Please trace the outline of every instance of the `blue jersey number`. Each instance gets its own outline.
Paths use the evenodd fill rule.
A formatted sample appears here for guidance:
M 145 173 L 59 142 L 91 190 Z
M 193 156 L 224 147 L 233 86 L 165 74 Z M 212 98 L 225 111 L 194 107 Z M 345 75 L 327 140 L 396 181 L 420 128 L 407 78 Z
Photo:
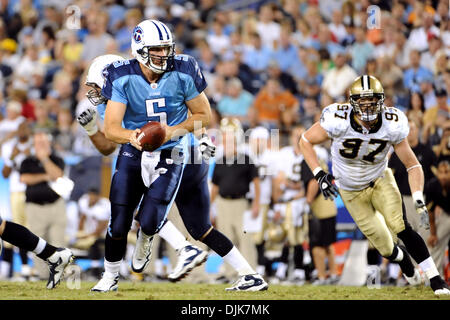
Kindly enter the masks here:
M 146 100 L 147 117 L 152 118 L 159 118 L 157 119 L 150 119 L 150 121 L 157 121 L 163 124 L 167 125 L 167 114 L 164 110 L 166 106 L 165 99 L 166 98 L 156 98 L 158 99 L 154 99 Z

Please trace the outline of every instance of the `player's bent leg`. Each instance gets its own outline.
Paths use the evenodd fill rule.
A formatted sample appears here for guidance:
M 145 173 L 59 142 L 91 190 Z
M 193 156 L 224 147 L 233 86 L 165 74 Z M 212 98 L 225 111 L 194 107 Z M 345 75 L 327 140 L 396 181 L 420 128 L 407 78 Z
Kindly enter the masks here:
M 49 267 L 49 278 L 47 284 L 47 289 L 53 289 L 59 284 L 62 277 L 67 266 L 73 262 L 74 256 L 70 250 L 66 248 L 58 248 L 55 253 L 52 254 L 46 261 Z

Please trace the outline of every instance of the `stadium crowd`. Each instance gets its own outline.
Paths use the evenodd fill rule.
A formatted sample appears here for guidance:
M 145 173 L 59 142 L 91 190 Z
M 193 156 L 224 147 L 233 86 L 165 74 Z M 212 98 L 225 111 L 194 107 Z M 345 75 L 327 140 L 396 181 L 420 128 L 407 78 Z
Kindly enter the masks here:
M 450 168 L 450 37 L 449 1 L 390 0 L 374 0 L 289 0 L 269 1 L 209 0 L 171 1 L 149 0 L 54 0 L 0 0 L 0 143 L 4 178 L 9 179 L 12 213 L 1 212 L 3 218 L 16 220 L 33 230 L 29 216 L 36 213 L 25 210 L 25 185 L 20 182 L 21 162 L 33 153 L 32 132 L 44 131 L 51 134 L 54 153 L 65 161 L 64 172 L 74 183 L 74 188 L 56 215 L 65 215 L 65 245 L 78 248 L 95 261 L 92 265 L 97 272 L 101 263 L 101 239 L 106 231 L 108 216 L 108 197 L 111 166 L 116 154 L 107 158 L 100 155 L 76 120 L 77 115 L 91 105 L 86 96 L 88 89 L 84 84 L 87 69 L 94 58 L 104 54 L 117 54 L 131 59 L 130 44 L 134 27 L 143 19 L 159 19 L 169 26 L 175 37 L 177 52 L 192 55 L 197 59 L 208 84 L 206 91 L 213 110 L 213 120 L 209 129 L 220 129 L 224 121 L 245 132 L 255 132 L 254 137 L 268 141 L 270 134 L 277 132 L 279 149 L 295 144 L 302 132 L 319 119 L 322 108 L 332 103 L 346 101 L 349 86 L 358 75 L 367 74 L 377 77 L 384 86 L 385 106 L 394 106 L 405 112 L 413 128 L 408 139 L 423 165 L 427 183 L 437 175 L 439 166 L 448 176 Z M 282 171 L 276 164 L 272 182 L 280 190 L 270 193 L 263 224 L 267 232 L 253 238 L 254 258 L 258 271 L 281 281 L 288 280 L 300 284 L 308 280 L 317 284 L 336 283 L 339 275 L 334 259 L 332 239 L 322 245 L 311 227 L 319 219 L 336 224 L 336 208 L 319 203 L 311 204 L 311 214 L 303 216 L 304 237 L 292 240 L 286 226 L 284 187 L 293 178 L 277 174 Z M 449 222 L 435 234 L 421 233 L 431 249 L 440 241 L 440 266 L 449 266 L 445 256 L 450 238 Z M 3 248 L 0 275 L 4 278 L 11 277 L 12 248 Z M 32 273 L 27 264 L 27 254 L 21 251 L 22 267 L 19 277 L 29 278 Z M 402 188 L 400 169 L 392 163 L 403 197 L 410 197 L 409 187 Z M 382 262 L 369 251 L 369 263 L 385 265 L 386 261 Z M 221 151 L 221 139 L 210 130 L 212 139 Z M 321 150 L 325 163 L 329 161 L 326 144 Z M 437 208 L 437 216 L 448 217 L 450 212 Z M 397 282 L 398 270 L 392 269 L 390 278 Z M 155 271 L 159 277 L 163 273 L 161 265 L 156 263 Z M 50 216 L 48 224 L 64 223 Z M 212 184 L 221 184 L 212 173 Z M 313 237 L 317 247 L 315 252 L 310 244 Z M 276 270 L 270 269 L 273 261 L 278 262 Z M 289 248 L 293 248 L 294 259 L 290 259 Z M 283 153 L 268 144 L 274 153 Z M 436 225 L 445 219 L 436 218 Z M 129 273 L 126 266 L 123 275 Z

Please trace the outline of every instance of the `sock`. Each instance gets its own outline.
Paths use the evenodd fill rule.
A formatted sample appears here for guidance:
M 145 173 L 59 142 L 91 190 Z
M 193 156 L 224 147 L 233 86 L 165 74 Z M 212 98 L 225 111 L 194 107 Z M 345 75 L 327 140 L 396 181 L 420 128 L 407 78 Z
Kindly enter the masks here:
M 211 232 L 201 241 L 204 243 L 210 248 L 216 252 L 219 256 L 223 257 L 229 253 L 233 248 L 233 243 L 223 234 L 217 230 L 212 228 Z
M 389 278 L 396 279 L 397 279 L 399 274 L 400 268 L 399 264 L 395 263 L 390 263 L 388 267 L 388 270 Z
M 295 269 L 302 269 L 304 268 L 303 259 L 304 250 L 302 245 L 295 245 L 294 248 L 294 255 L 293 260 L 294 258 L 294 263 Z
M 3 249 L 2 258 L 2 263 L 1 270 L 2 276 L 4 276 L 11 279 L 12 275 L 13 255 L 13 249 L 11 248 L 5 248 Z
M 398 232 L 398 236 L 403 242 L 412 258 L 419 264 L 420 262 L 425 260 L 430 257 L 430 255 L 426 245 L 422 237 L 409 226 L 407 226 L 406 229 L 399 233 Z
M 420 268 L 421 268 L 429 280 L 436 276 L 440 276 L 438 271 L 432 258 L 433 257 L 430 257 L 419 263 Z
M 162 238 L 168 242 L 174 249 L 178 251 L 188 245 L 192 245 L 187 241 L 185 236 L 175 227 L 171 221 L 167 221 L 163 226 L 158 233 L 161 237 Z M 142 228 L 141 231 L 142 233 Z
M 114 277 L 118 276 L 119 274 L 120 269 L 122 261 L 122 259 L 118 260 L 120 261 L 110 262 L 105 259 L 104 262 L 105 272 L 105 276 Z
M 155 274 L 158 276 L 163 276 L 164 272 L 164 265 L 162 259 L 157 259 L 155 262 L 154 271 L 155 269 Z
M 412 277 L 414 274 L 414 265 L 413 265 L 408 253 L 403 247 L 403 249 L 396 245 L 395 244 L 394 249 L 392 255 L 388 257 L 386 257 L 387 259 L 393 262 L 397 262 L 399 265 L 403 273 L 408 277 Z
M 107 232 L 105 239 L 105 260 L 112 262 L 116 262 L 122 260 L 126 252 L 127 243 L 127 239 L 126 237 L 118 239 L 113 239 Z
M 239 251 L 234 245 L 233 247 L 229 253 L 224 256 L 223 257 L 224 261 L 226 262 L 238 272 L 239 276 L 241 276 L 249 274 L 254 274 L 256 273 Z
M 301 269 L 296 269 L 298 268 L 294 269 L 294 278 L 297 278 L 303 280 L 305 279 L 305 270 Z

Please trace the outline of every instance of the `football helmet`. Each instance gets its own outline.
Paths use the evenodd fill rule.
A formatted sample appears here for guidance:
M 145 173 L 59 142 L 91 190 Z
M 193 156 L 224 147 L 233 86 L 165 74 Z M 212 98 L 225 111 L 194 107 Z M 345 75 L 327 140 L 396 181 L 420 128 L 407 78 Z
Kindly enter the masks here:
M 351 86 L 349 94 L 349 101 L 354 111 L 359 118 L 363 121 L 369 122 L 377 119 L 378 115 L 381 111 L 384 101 L 385 97 L 383 88 L 380 81 L 374 77 L 369 75 L 364 75 L 355 79 Z M 366 103 L 361 103 L 361 99 L 375 99 L 377 100 L 372 102 Z
M 102 55 L 95 58 L 89 67 L 85 83 L 88 86 L 93 87 L 87 92 L 86 96 L 93 105 L 96 106 L 103 103 L 106 103 L 106 99 L 101 95 L 101 90 L 106 82 L 106 78 L 104 72 L 107 67 L 113 62 L 121 60 L 126 60 L 122 57 L 117 55 L 110 54 Z
M 171 69 L 173 65 L 173 59 L 175 55 L 175 44 L 170 30 L 165 24 L 157 20 L 144 20 L 136 26 L 133 32 L 131 42 L 132 55 L 141 63 L 153 72 L 160 74 Z M 149 53 L 152 48 L 164 48 L 164 55 L 153 54 Z

